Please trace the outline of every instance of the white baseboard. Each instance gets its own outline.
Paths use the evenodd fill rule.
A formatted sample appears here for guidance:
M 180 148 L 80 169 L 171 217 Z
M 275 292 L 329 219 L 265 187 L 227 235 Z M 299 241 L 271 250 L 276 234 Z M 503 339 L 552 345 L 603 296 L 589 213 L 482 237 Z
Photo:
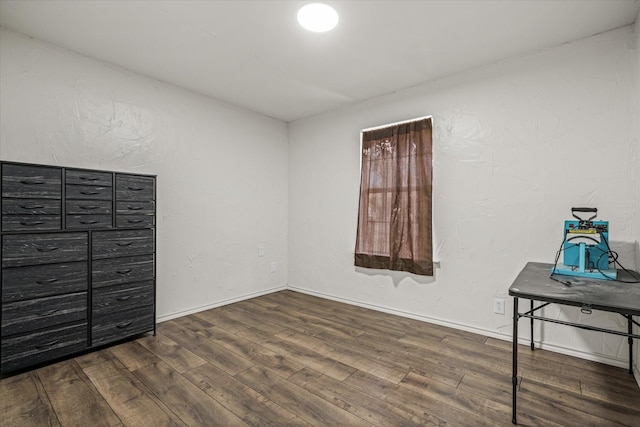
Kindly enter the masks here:
M 236 297 L 230 299 L 224 300 L 209 304 L 167 314 L 157 317 L 157 323 L 159 323 L 173 319 L 185 316 L 203 311 L 246 300 L 280 291 L 288 289 L 284 285 L 279 287 L 273 288 Z
M 605 364 L 625 369 L 629 369 L 629 364 L 627 359 L 623 359 L 612 356 L 600 354 L 594 354 L 590 352 L 583 351 L 556 345 L 537 342 L 534 340 L 536 347 L 542 349 L 566 355 L 591 361 Z M 530 340 L 525 340 L 524 344 L 529 344 Z
M 331 300 L 370 309 L 430 323 L 453 328 L 507 341 L 512 341 L 511 335 L 503 334 L 496 331 L 458 323 L 445 320 L 412 313 L 371 304 L 364 303 L 319 292 L 297 287 L 289 286 L 288 289 L 298 292 Z M 538 348 L 563 354 L 570 356 L 623 368 L 628 368 L 628 360 L 606 355 L 592 353 L 556 345 L 542 343 L 534 340 L 534 345 Z M 519 344 L 530 345 L 530 340 L 526 338 L 519 338 Z M 640 386 L 640 376 L 636 369 L 635 376 Z

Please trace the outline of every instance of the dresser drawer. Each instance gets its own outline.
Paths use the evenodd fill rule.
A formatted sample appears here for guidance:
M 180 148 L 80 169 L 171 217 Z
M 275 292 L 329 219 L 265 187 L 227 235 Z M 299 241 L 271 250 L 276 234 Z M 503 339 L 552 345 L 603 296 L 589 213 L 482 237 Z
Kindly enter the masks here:
M 70 263 L 10 268 L 2 269 L 2 299 L 4 303 L 61 294 L 88 291 L 88 268 L 87 261 Z
M 112 202 L 109 200 L 66 200 L 66 213 L 69 215 L 85 215 L 106 214 L 111 215 L 112 211 Z
M 147 215 L 116 215 L 116 228 L 136 228 L 151 227 L 155 226 L 155 216 Z
M 2 197 L 18 198 L 53 199 L 61 199 L 61 168 L 24 165 L 2 164 Z
M 101 315 L 134 309 L 143 306 L 153 304 L 154 298 L 154 281 L 148 281 L 132 284 L 128 284 L 109 287 L 96 289 L 93 293 L 92 312 L 94 316 Z
M 145 255 L 143 256 L 137 256 L 122 258 L 111 258 L 96 260 L 92 262 L 92 284 L 94 289 L 102 287 L 147 280 L 154 280 L 154 255 Z
M 127 311 L 110 314 L 94 316 L 92 324 L 92 345 L 94 346 L 122 339 L 153 330 L 155 322 L 153 305 L 150 305 Z
M 154 200 L 155 196 L 154 181 L 154 177 L 116 174 L 116 200 L 134 200 L 139 201 L 150 200 Z
M 87 322 L 80 322 L 41 330 L 28 334 L 2 338 L 1 350 L 0 369 L 4 372 L 18 369 L 57 358 L 87 349 Z
M 88 257 L 88 238 L 86 233 L 48 233 L 44 234 L 36 234 L 6 235 L 2 237 L 2 268 L 13 267 L 61 262 L 68 262 L 86 260 Z
M 116 211 L 117 215 L 155 215 L 155 201 L 116 201 Z
M 52 199 L 12 199 L 4 198 L 2 201 L 2 231 L 48 230 L 57 230 L 61 228 L 61 201 Z
M 2 231 L 30 231 L 57 230 L 61 229 L 61 215 L 2 215 Z
M 93 259 L 97 259 L 109 257 L 115 257 L 145 254 L 153 254 L 155 246 L 153 229 L 145 229 L 143 230 L 109 231 L 101 231 L 93 233 L 92 246 L 92 255 Z
M 3 304 L 2 309 L 2 325 L 1 334 L 3 338 L 9 335 L 22 334 L 36 330 L 76 321 L 87 320 L 87 292 L 76 293 L 52 296 Z
M 66 185 L 66 199 L 100 200 L 112 200 L 112 196 L 113 192 L 112 187 L 99 186 L 77 185 Z
M 2 201 L 2 215 L 61 215 L 61 201 L 52 199 L 14 199 L 4 198 Z
M 112 228 L 112 215 L 66 215 L 66 229 L 80 229 L 103 228 Z
M 84 185 L 113 187 L 112 178 L 112 174 L 108 172 L 93 171 L 74 169 L 67 169 L 65 177 L 67 184 L 75 184 Z

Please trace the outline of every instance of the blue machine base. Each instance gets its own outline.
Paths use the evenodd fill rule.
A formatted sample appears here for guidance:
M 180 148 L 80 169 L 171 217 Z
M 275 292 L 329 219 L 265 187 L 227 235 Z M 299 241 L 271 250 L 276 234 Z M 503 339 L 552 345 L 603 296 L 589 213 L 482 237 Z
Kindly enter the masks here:
M 596 270 L 582 271 L 584 272 L 579 271 L 578 267 L 574 266 L 566 266 L 560 263 L 556 267 L 551 269 L 553 273 L 555 269 L 555 274 L 570 276 L 587 277 L 587 278 L 607 280 L 616 280 L 617 276 L 617 271 L 615 268 Z

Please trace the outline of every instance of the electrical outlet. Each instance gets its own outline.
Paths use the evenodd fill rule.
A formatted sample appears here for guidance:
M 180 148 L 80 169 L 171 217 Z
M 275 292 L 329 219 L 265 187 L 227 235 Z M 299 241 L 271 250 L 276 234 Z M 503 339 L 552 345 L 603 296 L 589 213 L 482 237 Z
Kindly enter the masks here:
M 276 272 L 276 268 L 277 266 L 275 261 L 270 263 L 270 269 L 271 273 L 275 273 Z
M 493 309 L 494 313 L 504 315 L 505 313 L 505 300 L 500 298 L 495 298 L 493 302 Z
M 265 255 L 265 250 L 264 246 L 259 246 L 258 249 L 258 256 L 260 257 L 264 257 Z

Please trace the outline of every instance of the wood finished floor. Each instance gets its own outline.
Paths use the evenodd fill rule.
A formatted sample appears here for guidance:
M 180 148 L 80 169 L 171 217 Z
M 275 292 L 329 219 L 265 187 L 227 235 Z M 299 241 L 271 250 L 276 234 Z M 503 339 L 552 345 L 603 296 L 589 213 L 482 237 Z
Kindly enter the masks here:
M 316 426 L 476 426 L 511 425 L 511 343 L 288 291 L 283 291 L 158 324 L 157 337 L 149 336 L 0 380 L 0 426 L 233 426 L 237 425 Z M 528 426 L 640 426 L 640 390 L 632 375 L 622 369 L 544 351 L 533 351 L 521 346 L 518 422 Z

